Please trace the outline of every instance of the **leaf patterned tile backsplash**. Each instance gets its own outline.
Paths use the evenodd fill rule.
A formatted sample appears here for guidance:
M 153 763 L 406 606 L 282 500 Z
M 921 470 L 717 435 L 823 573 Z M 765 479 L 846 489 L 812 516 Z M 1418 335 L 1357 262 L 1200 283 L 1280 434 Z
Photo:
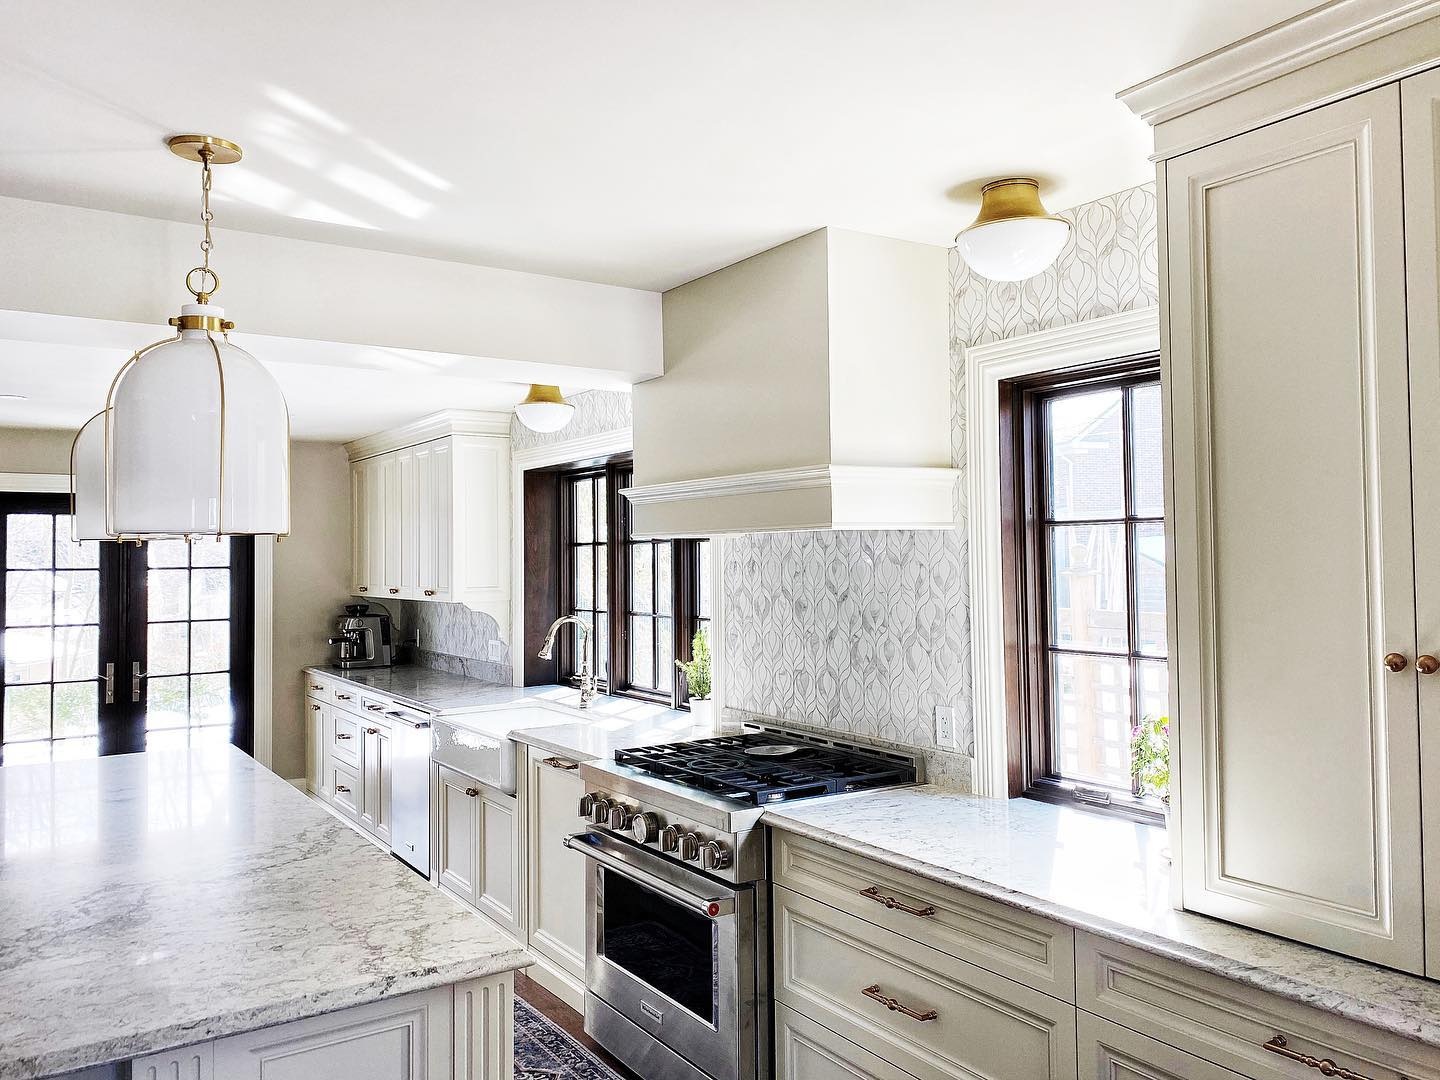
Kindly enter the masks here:
M 743 713 L 924 750 L 932 771 L 961 786 L 969 781 L 974 752 L 970 650 L 967 521 L 962 485 L 958 488 L 955 532 L 790 533 L 742 536 L 727 540 L 725 556 L 726 652 L 725 703 Z M 1048 271 L 1020 283 L 992 282 L 973 273 L 954 250 L 950 255 L 952 452 L 956 468 L 965 469 L 964 365 L 965 348 L 1159 303 L 1154 185 L 1142 185 L 1061 213 L 1075 225 L 1064 251 Z M 958 753 L 934 751 L 933 712 L 938 703 L 956 707 Z

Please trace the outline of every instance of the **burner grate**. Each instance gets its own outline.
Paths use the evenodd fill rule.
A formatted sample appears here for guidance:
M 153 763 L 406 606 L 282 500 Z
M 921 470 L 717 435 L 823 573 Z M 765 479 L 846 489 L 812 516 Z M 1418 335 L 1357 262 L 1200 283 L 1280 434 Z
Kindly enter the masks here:
M 796 740 L 762 732 L 615 751 L 615 763 L 682 785 L 752 805 L 758 805 L 914 782 L 914 766 L 864 751 Z M 799 746 L 793 753 L 769 756 L 755 750 L 780 745 Z

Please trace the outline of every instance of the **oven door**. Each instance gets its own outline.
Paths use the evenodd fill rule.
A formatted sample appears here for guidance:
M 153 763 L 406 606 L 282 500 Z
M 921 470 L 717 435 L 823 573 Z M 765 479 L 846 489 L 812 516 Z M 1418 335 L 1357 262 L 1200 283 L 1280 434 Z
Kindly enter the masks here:
M 755 1075 L 757 1005 L 756 966 L 757 926 L 754 885 L 735 887 L 715 880 L 629 842 L 596 830 L 567 837 L 566 845 L 587 856 L 587 989 L 612 1009 L 714 1080 L 741 1080 Z

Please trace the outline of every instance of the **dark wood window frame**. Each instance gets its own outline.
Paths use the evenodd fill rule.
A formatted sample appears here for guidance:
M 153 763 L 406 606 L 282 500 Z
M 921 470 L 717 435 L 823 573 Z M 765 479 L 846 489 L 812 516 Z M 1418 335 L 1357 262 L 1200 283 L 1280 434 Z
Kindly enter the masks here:
M 630 454 L 600 460 L 532 471 L 525 473 L 526 601 L 525 680 L 527 685 L 577 681 L 578 658 L 573 634 L 562 634 L 552 662 L 532 660 L 552 619 L 570 611 L 575 592 L 573 549 L 580 542 L 574 535 L 573 481 L 605 477 L 606 515 L 606 609 L 610 621 L 605 664 L 607 678 L 599 683 L 603 692 L 681 708 L 687 707 L 687 688 L 682 674 L 672 664 L 667 675 L 656 673 L 663 690 L 633 685 L 630 666 L 630 582 L 631 509 L 620 490 L 629 485 L 632 466 Z M 691 642 L 699 617 L 698 540 L 671 540 L 671 657 L 685 661 L 691 657 Z M 592 643 L 599 648 L 599 635 L 592 632 Z
M 1064 779 L 1055 768 L 1050 673 L 1049 607 L 1044 509 L 1049 479 L 1041 411 L 1044 401 L 1070 391 L 1151 384 L 1159 380 L 1159 360 L 1156 354 L 1144 354 L 1006 381 L 1000 387 L 1001 570 L 1006 603 L 1004 612 L 1009 795 L 1067 804 L 1152 823 L 1160 820 L 1161 810 L 1156 801 L 1094 788 Z M 1128 417 L 1122 427 L 1125 513 L 1117 520 L 1126 523 L 1127 590 L 1134 596 L 1135 568 L 1131 526 L 1134 503 L 1131 424 Z M 1130 662 L 1131 715 L 1139 716 L 1137 660 L 1164 659 L 1136 653 L 1136 604 L 1130 604 L 1126 652 L 1103 655 Z M 1059 650 L 1094 656 L 1097 651 L 1073 648 Z

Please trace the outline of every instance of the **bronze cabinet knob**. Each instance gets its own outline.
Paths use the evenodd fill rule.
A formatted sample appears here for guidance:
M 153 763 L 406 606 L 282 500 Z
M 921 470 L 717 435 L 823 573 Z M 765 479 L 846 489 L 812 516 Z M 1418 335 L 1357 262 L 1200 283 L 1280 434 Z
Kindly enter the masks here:
M 1428 654 L 1423 654 L 1416 658 L 1415 664 L 1417 671 L 1422 674 L 1427 675 L 1433 674 L 1440 670 L 1440 659 Z
M 1387 654 L 1383 659 L 1384 666 L 1392 672 L 1397 673 L 1403 671 L 1406 667 L 1408 662 L 1405 656 L 1401 654 L 1392 652 Z

